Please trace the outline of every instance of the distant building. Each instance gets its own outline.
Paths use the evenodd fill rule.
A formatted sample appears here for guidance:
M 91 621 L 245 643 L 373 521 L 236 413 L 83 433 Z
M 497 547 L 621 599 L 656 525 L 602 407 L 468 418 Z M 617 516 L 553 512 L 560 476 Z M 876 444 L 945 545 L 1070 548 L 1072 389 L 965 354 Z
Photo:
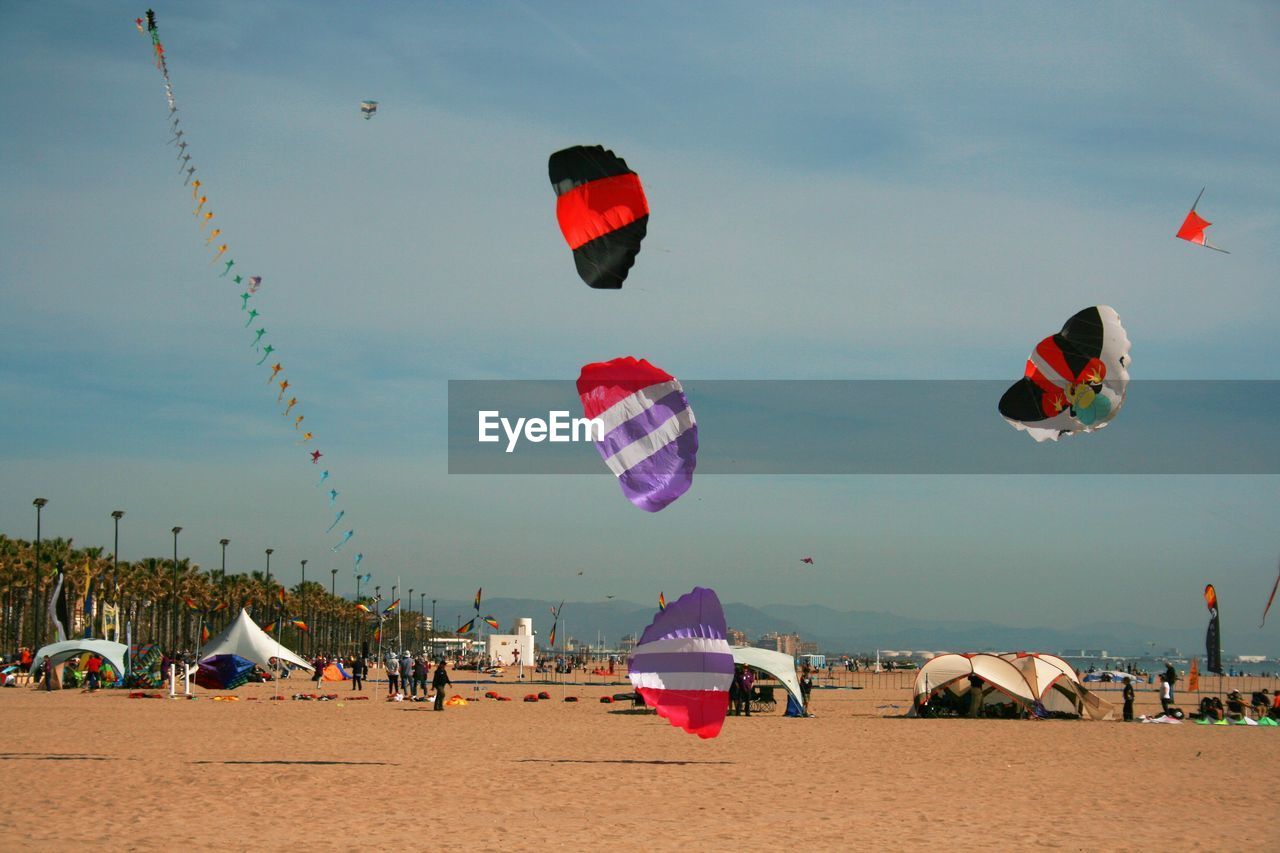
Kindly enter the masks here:
M 726 633 L 728 643 L 732 646 L 748 646 L 748 641 L 746 633 L 740 630 L 729 628 Z
M 517 651 L 521 665 L 533 665 L 535 660 L 532 620 L 528 618 L 518 618 L 515 623 L 514 634 L 489 634 L 486 639 L 486 653 L 490 660 L 499 665 L 513 665 Z
M 819 653 L 819 648 L 817 642 L 800 642 L 798 645 L 798 655 L 803 656 L 817 656 Z
M 775 632 L 770 632 L 762 635 L 756 646 L 785 654 L 794 658 L 799 654 L 800 640 L 799 636 L 795 634 L 782 634 Z
M 1060 656 L 1066 658 L 1096 658 L 1105 659 L 1111 657 L 1106 649 L 1067 649 L 1060 652 Z

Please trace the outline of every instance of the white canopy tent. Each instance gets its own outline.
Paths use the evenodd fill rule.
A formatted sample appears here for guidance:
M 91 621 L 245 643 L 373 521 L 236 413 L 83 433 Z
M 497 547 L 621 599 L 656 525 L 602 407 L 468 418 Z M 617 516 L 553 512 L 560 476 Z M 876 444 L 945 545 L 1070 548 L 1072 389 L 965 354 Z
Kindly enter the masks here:
M 35 675 L 45 657 L 49 657 L 51 665 L 55 666 L 87 652 L 98 655 L 104 659 L 123 677 L 125 673 L 125 661 L 129 648 L 121 643 L 96 639 L 72 639 L 42 646 L 34 656 L 29 674 Z
M 270 669 L 270 660 L 275 657 L 284 662 L 309 670 L 314 669 L 309 663 L 267 634 L 252 620 L 252 619 L 243 608 L 238 616 L 226 629 L 204 646 L 201 652 L 201 661 L 219 655 L 234 654 L 253 662 L 265 670 Z
M 744 647 L 733 647 L 732 651 L 735 664 L 742 664 L 761 671 L 777 679 L 783 685 L 802 711 L 805 707 L 796 673 L 794 659 L 789 655 L 760 648 Z

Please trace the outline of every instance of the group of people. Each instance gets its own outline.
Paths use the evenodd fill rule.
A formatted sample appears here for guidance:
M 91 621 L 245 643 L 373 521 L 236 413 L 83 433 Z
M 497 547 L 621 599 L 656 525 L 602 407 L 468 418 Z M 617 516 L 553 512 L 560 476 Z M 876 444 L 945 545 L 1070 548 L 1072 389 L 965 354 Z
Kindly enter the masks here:
M 420 689 L 423 700 L 428 697 L 427 689 L 428 681 L 434 694 L 434 710 L 443 710 L 445 688 L 452 684 L 443 658 L 437 660 L 433 671 L 429 657 L 421 653 L 413 655 L 406 649 L 398 658 L 394 652 L 388 653 L 385 664 L 388 681 L 388 696 L 399 696 L 414 700 Z

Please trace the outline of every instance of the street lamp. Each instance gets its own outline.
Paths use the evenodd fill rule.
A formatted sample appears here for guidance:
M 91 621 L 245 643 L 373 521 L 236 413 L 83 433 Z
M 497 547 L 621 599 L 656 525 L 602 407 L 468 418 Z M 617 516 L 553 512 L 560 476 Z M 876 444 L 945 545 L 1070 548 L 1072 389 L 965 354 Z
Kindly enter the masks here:
M 304 622 L 309 618 L 305 606 L 305 585 L 306 581 L 305 572 L 306 566 L 308 559 L 301 559 L 301 584 L 299 588 L 300 593 L 303 597 L 303 618 Z M 300 635 L 300 645 L 307 646 Z
M 173 536 L 173 598 L 172 623 L 170 639 L 170 650 L 176 653 L 178 623 L 179 619 L 178 600 L 178 565 L 177 544 L 178 534 L 184 529 L 178 525 L 171 529 Z
M 219 539 L 219 543 L 221 547 L 221 571 L 225 577 L 226 565 L 226 549 L 230 542 L 227 538 Z
M 411 622 L 411 629 L 412 635 L 410 643 L 412 646 L 416 641 L 416 623 Z M 410 587 L 408 595 L 408 609 L 411 614 L 413 613 L 412 607 L 413 589 Z
M 434 658 L 435 651 L 435 631 L 434 624 L 435 626 L 436 604 L 437 600 L 433 599 L 432 621 L 430 631 L 430 637 L 431 653 Z
M 37 498 L 32 501 L 37 511 L 37 529 L 33 592 L 31 601 L 35 611 L 33 622 L 35 632 L 33 653 L 39 649 L 42 644 L 43 630 L 43 614 L 40 606 L 41 590 L 41 578 L 40 555 L 42 538 L 41 529 L 41 511 L 48 502 L 45 498 Z
M 268 596 L 270 593 L 269 587 L 270 585 L 270 557 L 274 551 L 273 547 L 265 549 L 266 559 L 266 583 L 268 587 Z
M 118 597 L 118 567 L 119 561 L 118 557 L 119 529 L 119 522 L 126 512 L 119 510 L 111 511 L 111 516 L 114 520 L 114 542 L 113 565 L 113 586 L 114 592 Z
M 336 634 L 336 626 L 335 617 L 331 617 L 329 621 L 330 623 L 330 654 L 334 653 L 337 645 Z M 331 598 L 336 599 L 336 575 L 338 570 L 335 568 L 331 570 Z M 334 602 L 330 602 L 331 608 Z

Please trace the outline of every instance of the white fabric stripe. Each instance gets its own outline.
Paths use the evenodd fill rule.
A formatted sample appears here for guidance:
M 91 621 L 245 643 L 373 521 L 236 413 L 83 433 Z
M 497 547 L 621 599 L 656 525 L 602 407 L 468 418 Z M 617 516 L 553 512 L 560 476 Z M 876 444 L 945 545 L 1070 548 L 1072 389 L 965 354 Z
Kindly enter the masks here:
M 648 653 L 678 653 L 682 652 L 701 653 L 715 653 L 732 654 L 731 648 L 726 639 L 718 639 L 698 637 L 683 638 L 677 637 L 660 639 L 637 645 L 633 651 L 633 656 Z
M 688 673 L 630 673 L 630 679 L 634 687 L 672 690 L 691 690 L 727 692 L 732 681 L 732 675 L 701 672 L 692 672 Z
M 605 460 L 606 464 L 615 475 L 620 477 L 623 473 L 651 456 L 676 439 L 696 423 L 691 409 L 686 408 L 666 421 L 658 428 L 636 440 Z
M 1070 381 L 1061 376 L 1056 369 L 1051 366 L 1042 358 L 1037 350 L 1034 349 L 1029 360 L 1036 366 L 1042 375 L 1056 386 L 1065 390 Z
M 682 389 L 679 382 L 673 379 L 669 381 L 645 387 L 620 400 L 596 417 L 603 421 L 606 435 L 621 424 L 644 411 L 673 391 Z

